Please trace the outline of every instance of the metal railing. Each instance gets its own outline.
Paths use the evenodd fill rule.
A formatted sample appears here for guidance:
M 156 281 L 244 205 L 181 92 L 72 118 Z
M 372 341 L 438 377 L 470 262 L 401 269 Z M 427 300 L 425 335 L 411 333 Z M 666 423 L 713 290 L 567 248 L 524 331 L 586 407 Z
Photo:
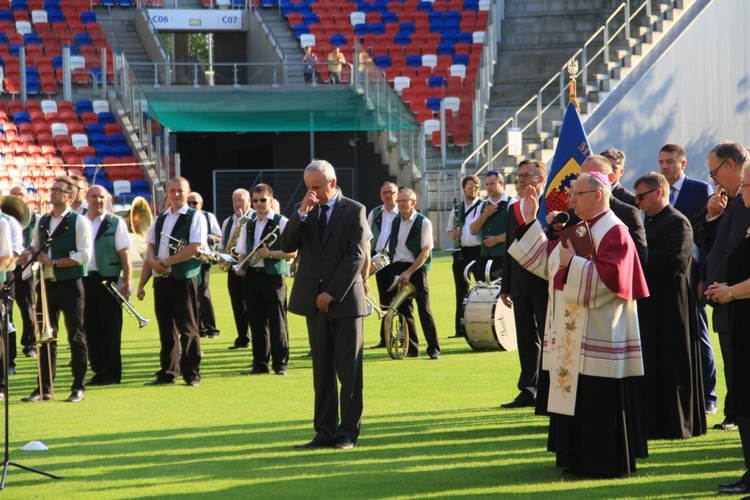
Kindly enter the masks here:
M 540 134 L 543 130 L 544 114 L 557 104 L 562 111 L 566 105 L 567 90 L 569 86 L 566 76 L 567 61 L 557 73 L 548 80 L 539 90 L 515 112 L 513 117 L 508 119 L 485 140 L 480 143 L 466 158 L 461 165 L 461 173 L 466 172 L 467 166 L 473 162 L 478 174 L 485 170 L 499 157 L 507 151 L 508 147 L 507 141 L 500 149 L 494 151 L 496 140 L 502 140 L 501 134 L 507 133 L 509 127 L 520 127 L 523 133 L 536 125 L 536 133 Z M 600 65 L 608 66 L 612 58 L 612 51 L 620 47 L 614 43 L 621 34 L 626 41 L 630 39 L 632 30 L 639 26 L 638 22 L 645 15 L 649 20 L 652 12 L 651 0 L 646 0 L 631 12 L 631 1 L 627 0 L 616 8 L 606 21 L 571 58 L 574 59 L 581 58 L 581 69 L 577 75 L 582 83 L 577 87 L 583 91 L 580 101 L 586 102 L 590 93 L 599 91 L 598 86 L 590 85 L 589 72 Z M 529 109 L 535 104 L 534 116 L 521 127 L 520 115 Z M 559 82 L 559 88 L 555 94 L 549 96 L 554 84 Z M 590 55 L 591 50 L 596 51 Z

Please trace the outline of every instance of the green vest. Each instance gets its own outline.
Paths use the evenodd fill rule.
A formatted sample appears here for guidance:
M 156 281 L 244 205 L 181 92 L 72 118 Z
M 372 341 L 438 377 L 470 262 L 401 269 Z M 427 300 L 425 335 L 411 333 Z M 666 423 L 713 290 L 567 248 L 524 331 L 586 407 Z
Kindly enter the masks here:
M 267 274 L 271 275 L 290 274 L 287 260 L 281 259 L 269 258 L 264 259 L 264 266 Z M 258 219 L 254 218 L 246 223 L 246 247 L 248 254 L 254 247 L 255 224 Z M 279 226 L 282 216 L 276 213 L 273 218 L 267 221 L 260 238 L 263 238 L 273 230 Z M 280 237 L 278 231 L 274 244 L 269 247 L 272 250 L 280 250 Z
M 201 262 L 197 259 L 192 258 L 184 262 L 171 265 L 172 274 L 176 279 L 185 280 L 199 275 L 201 268 Z M 181 239 L 188 242 L 190 235 L 190 228 L 193 217 L 197 211 L 192 208 L 188 208 L 187 213 L 180 215 L 174 227 L 170 236 L 177 239 Z M 154 233 L 155 239 L 159 242 L 156 249 L 158 256 L 159 245 L 163 244 L 161 236 L 162 230 L 166 216 L 168 212 L 164 211 L 157 219 Z M 170 247 L 169 256 L 174 255 L 175 251 Z
M 37 220 L 39 219 L 39 215 L 35 212 L 31 211 L 31 217 L 29 225 L 25 228 L 24 228 L 22 233 L 23 237 L 23 244 L 24 248 L 28 248 L 31 244 L 34 228 L 35 230 Z
M 111 214 L 106 214 L 102 221 L 98 233 L 95 237 L 94 245 L 96 265 L 99 273 L 103 276 L 112 278 L 119 277 L 121 270 L 121 265 L 119 257 L 115 244 L 115 238 L 120 218 Z
M 507 221 L 508 217 L 507 213 L 508 205 L 508 201 L 501 201 L 498 205 L 498 210 L 486 220 L 479 234 L 481 242 L 481 255 L 484 257 L 493 257 L 504 256 L 506 252 L 506 246 L 505 242 L 499 243 L 491 247 L 487 247 L 484 243 L 485 236 L 493 236 L 505 233 L 507 228 Z M 489 203 L 487 200 L 485 204 Z
M 379 238 L 382 221 L 382 213 L 385 206 L 381 205 L 373 209 L 372 216 L 373 222 L 372 220 L 371 228 L 372 236 L 371 255 L 376 255 L 375 246 L 377 243 Z
M 76 223 L 78 215 L 71 210 L 60 222 L 52 236 L 52 241 L 50 245 L 50 258 L 54 260 L 69 257 L 70 253 L 77 251 L 76 242 Z M 71 267 L 53 269 L 56 280 L 71 280 L 80 278 L 87 275 L 87 267 L 82 265 Z M 45 214 L 41 219 L 39 226 L 40 230 L 40 237 L 39 242 L 42 248 L 46 247 L 49 237 L 49 231 L 51 218 L 51 214 Z
M 424 215 L 418 213 L 408 234 L 405 246 L 416 258 L 421 251 L 421 232 Z M 399 230 L 402 217 L 397 215 L 392 224 L 391 234 L 395 237 L 390 238 L 389 245 L 389 255 L 392 262 L 395 256 Z M 427 259 L 421 268 L 426 274 L 431 268 L 431 264 L 432 250 L 430 250 Z

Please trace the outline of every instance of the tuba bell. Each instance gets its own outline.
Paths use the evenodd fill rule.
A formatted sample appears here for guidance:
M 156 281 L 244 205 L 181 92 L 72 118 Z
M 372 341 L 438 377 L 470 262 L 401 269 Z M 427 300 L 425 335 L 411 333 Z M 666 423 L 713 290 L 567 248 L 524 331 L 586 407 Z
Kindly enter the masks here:
M 153 222 L 153 215 L 150 207 L 146 199 L 140 196 L 133 199 L 128 219 L 129 221 L 131 230 L 142 245 L 145 245 L 147 233 Z
M 387 308 L 386 313 L 383 319 L 384 323 L 384 332 L 386 348 L 389 354 L 392 359 L 402 359 L 406 357 L 409 346 L 409 328 L 406 319 L 402 313 L 398 312 L 398 308 L 407 300 L 413 298 L 416 294 L 416 289 L 414 285 L 408 282 L 399 285 L 397 275 L 391 288 L 398 284 L 398 291 Z
M 0 198 L 0 210 L 5 214 L 11 216 L 17 220 L 24 230 L 31 223 L 31 213 L 26 203 L 21 199 L 13 195 L 5 195 Z

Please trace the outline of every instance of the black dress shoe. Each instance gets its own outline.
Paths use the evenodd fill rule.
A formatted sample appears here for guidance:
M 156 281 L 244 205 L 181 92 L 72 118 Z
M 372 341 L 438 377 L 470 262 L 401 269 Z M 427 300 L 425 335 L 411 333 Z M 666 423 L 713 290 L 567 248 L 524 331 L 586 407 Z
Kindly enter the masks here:
M 713 428 L 717 430 L 736 430 L 737 426 L 736 422 L 732 419 L 727 417 L 723 422 L 716 424 L 715 424 Z
M 432 360 L 439 360 L 440 358 L 440 352 L 436 352 L 432 354 L 431 353 L 430 358 Z
M 295 443 L 294 448 L 299 449 L 305 449 L 326 448 L 330 448 L 337 444 L 333 441 L 326 441 L 314 439 L 306 443 L 296 444 Z
M 736 487 L 743 483 L 744 483 L 744 478 L 741 478 L 737 480 L 732 482 L 724 483 L 720 484 L 719 487 L 721 489 L 733 487 Z
M 275 370 L 275 373 L 276 375 L 285 376 L 287 375 L 287 370 L 285 369 L 278 369 L 280 370 Z
M 453 335 L 448 337 L 449 338 L 465 338 L 465 335 L 457 333 Z
M 196 387 L 200 386 L 200 380 L 198 379 L 190 379 L 192 380 L 185 381 L 185 383 L 187 386 Z
M 310 351 L 306 354 L 301 356 L 303 358 L 308 358 L 312 357 L 312 351 Z
M 242 371 L 241 374 L 244 375 L 264 375 L 269 373 L 268 371 L 264 371 L 253 369 L 252 370 L 246 371 Z
M 418 358 L 420 357 L 419 353 L 409 353 L 407 352 L 406 356 L 403 357 L 408 358 Z
M 370 347 L 370 349 L 375 349 L 384 348 L 386 347 L 385 343 L 381 341 L 381 342 L 375 345 Z
M 84 391 L 79 389 L 80 390 L 73 390 L 70 395 L 66 400 L 68 402 L 79 402 L 84 400 Z
M 533 396 L 524 392 L 520 394 L 512 401 L 507 403 L 501 404 L 501 408 L 510 408 L 535 407 L 535 401 Z
M 168 380 L 157 378 L 153 380 L 144 384 L 144 385 L 149 386 L 156 386 L 173 384 L 175 380 Z
M 21 398 L 22 403 L 23 402 L 37 402 L 42 400 L 47 401 L 51 400 L 52 398 L 50 394 L 46 394 L 42 397 L 39 392 L 35 390 L 35 391 L 31 393 L 28 397 Z
M 355 445 L 352 441 L 347 438 L 343 438 L 345 439 L 339 439 L 334 446 L 334 448 L 342 450 L 354 449 Z
M 742 480 L 741 479 L 737 485 L 720 488 L 720 493 L 731 494 L 737 494 L 750 493 L 750 485 Z
M 245 349 L 248 348 L 248 345 L 241 345 L 233 344 L 233 345 L 228 347 L 229 350 Z

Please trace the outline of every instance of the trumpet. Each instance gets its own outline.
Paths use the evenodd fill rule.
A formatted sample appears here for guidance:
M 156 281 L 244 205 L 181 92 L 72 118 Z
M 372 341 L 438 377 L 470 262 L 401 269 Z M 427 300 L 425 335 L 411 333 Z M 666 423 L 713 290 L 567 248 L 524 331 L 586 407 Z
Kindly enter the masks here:
M 241 271 L 245 264 L 249 264 L 250 267 L 254 266 L 260 259 L 256 257 L 258 250 L 263 246 L 271 247 L 276 241 L 279 236 L 275 233 L 279 230 L 279 226 L 275 226 L 273 230 L 266 235 L 252 250 L 242 261 L 232 267 L 235 272 Z
M 149 322 L 149 318 L 144 318 L 137 313 L 133 304 L 124 297 L 119 291 L 115 283 L 111 281 L 108 285 L 106 281 L 102 281 L 102 283 L 108 291 L 128 314 L 130 316 L 137 319 L 139 324 L 139 328 L 145 327 Z
M 214 250 L 209 250 L 199 249 L 197 253 L 191 257 L 194 259 L 199 260 L 205 259 L 211 262 L 222 262 L 226 259 L 227 255 Z M 166 246 L 175 253 L 179 252 L 183 248 L 189 243 L 185 240 L 175 238 L 163 232 L 161 232 L 162 237 L 167 239 Z

